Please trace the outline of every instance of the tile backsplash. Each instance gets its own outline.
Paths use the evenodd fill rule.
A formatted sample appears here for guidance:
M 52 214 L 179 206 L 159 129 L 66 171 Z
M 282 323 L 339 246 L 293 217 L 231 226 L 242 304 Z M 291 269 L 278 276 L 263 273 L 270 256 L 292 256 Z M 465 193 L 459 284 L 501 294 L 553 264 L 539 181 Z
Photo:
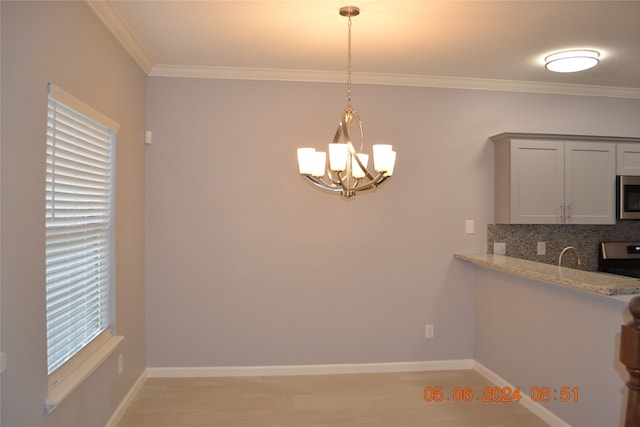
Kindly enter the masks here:
M 487 228 L 487 253 L 493 253 L 494 243 L 506 243 L 506 255 L 517 258 L 557 265 L 560 253 L 566 246 L 573 246 L 578 250 L 582 263 L 582 269 L 596 272 L 598 265 L 598 244 L 603 241 L 611 242 L 620 241 L 640 241 L 640 221 L 620 221 L 615 225 L 551 225 L 489 224 Z M 576 258 L 574 253 L 566 253 L 563 260 L 563 265 L 569 267 L 576 267 Z M 546 250 L 546 255 L 537 255 L 537 242 L 545 242 Z

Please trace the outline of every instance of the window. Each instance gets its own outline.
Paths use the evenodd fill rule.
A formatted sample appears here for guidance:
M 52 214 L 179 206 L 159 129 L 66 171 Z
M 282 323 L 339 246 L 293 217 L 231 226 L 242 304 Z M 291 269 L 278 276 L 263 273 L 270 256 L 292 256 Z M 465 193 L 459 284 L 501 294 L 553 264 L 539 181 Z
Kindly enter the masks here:
M 110 328 L 113 324 L 114 256 L 114 165 L 115 135 L 119 125 L 53 85 L 49 85 L 46 169 L 46 277 L 47 355 L 50 388 L 63 380 L 67 374 L 60 374 L 68 365 L 71 372 L 83 361 L 73 361 L 74 356 L 91 343 L 104 340 L 111 336 Z

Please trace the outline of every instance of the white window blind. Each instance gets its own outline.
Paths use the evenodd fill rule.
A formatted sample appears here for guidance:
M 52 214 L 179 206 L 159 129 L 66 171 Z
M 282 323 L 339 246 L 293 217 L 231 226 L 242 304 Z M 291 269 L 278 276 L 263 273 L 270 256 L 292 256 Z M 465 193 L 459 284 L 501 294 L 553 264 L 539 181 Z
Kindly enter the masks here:
M 46 175 L 46 292 L 48 371 L 50 375 L 112 324 L 113 306 L 114 255 L 113 228 L 115 135 L 118 125 L 55 86 L 50 85 L 48 105 Z

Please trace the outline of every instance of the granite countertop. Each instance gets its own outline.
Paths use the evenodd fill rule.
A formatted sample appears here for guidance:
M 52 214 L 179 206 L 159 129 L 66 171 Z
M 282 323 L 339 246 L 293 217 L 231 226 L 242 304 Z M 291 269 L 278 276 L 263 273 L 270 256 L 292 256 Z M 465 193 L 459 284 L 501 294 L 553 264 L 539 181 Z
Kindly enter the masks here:
M 618 275 L 599 272 L 586 271 L 537 262 L 501 255 L 485 254 L 454 254 L 455 258 L 480 266 L 512 273 L 527 277 L 581 290 L 609 296 L 622 295 L 640 294 L 640 279 Z

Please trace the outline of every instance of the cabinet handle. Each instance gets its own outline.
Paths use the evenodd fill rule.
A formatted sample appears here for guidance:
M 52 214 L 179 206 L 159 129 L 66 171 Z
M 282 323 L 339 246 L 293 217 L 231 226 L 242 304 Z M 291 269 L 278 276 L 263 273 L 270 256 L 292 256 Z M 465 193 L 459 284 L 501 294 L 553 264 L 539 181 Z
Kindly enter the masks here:
M 564 221 L 564 205 L 560 205 L 559 207 L 560 211 L 560 223 L 563 223 Z
M 571 204 L 567 205 L 567 220 L 570 221 L 571 217 L 571 207 L 570 205 Z

